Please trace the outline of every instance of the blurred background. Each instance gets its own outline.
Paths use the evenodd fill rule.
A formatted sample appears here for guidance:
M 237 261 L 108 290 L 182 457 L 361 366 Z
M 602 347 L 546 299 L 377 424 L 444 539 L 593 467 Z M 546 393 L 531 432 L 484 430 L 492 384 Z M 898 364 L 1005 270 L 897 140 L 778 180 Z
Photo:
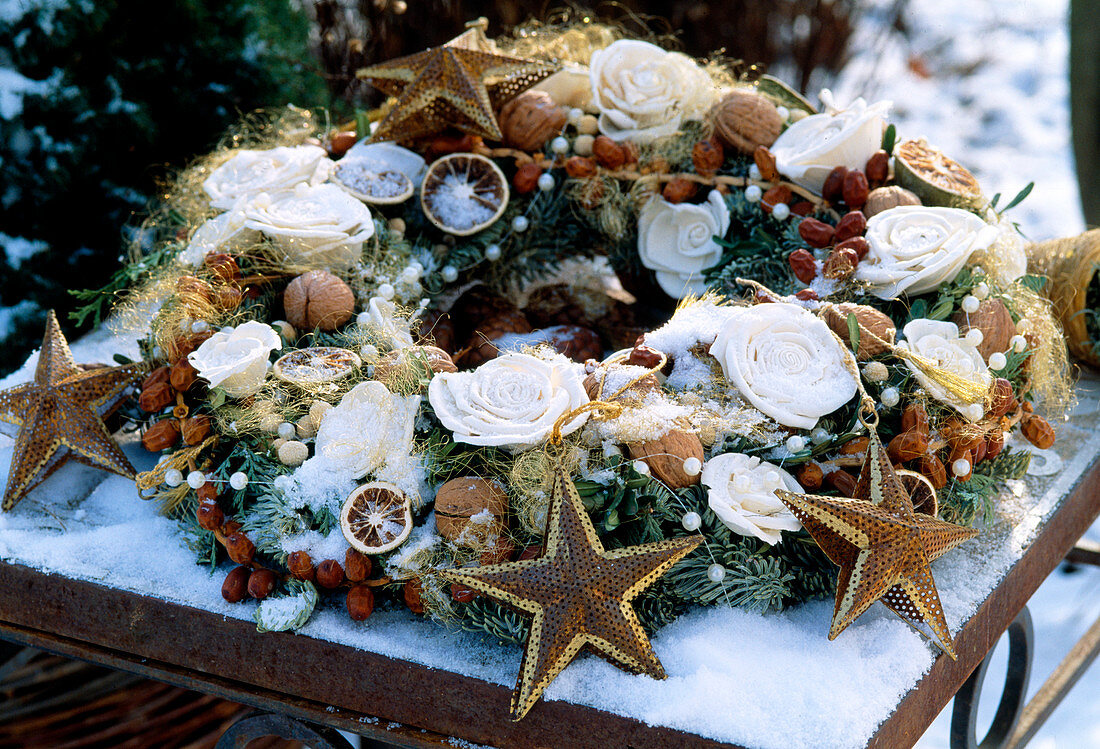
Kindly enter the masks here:
M 1100 52 L 1099 0 L 970 0 L 629 0 L 597 4 L 502 0 L 85 0 L 0 0 L 0 375 L 16 367 L 40 341 L 45 310 L 55 308 L 72 337 L 88 327 L 66 319 L 76 304 L 69 290 L 99 287 L 109 278 L 130 241 L 140 242 L 140 216 L 172 170 L 211 148 L 225 129 L 253 109 L 287 104 L 331 108 L 337 120 L 378 102 L 376 93 L 353 80 L 355 68 L 445 42 L 478 15 L 490 19 L 490 35 L 534 18 L 551 20 L 589 15 L 619 23 L 632 33 L 674 34 L 680 49 L 695 56 L 721 56 L 761 67 L 799 88 L 815 101 L 821 87 L 832 88 L 841 104 L 859 96 L 894 101 L 892 116 L 901 137 L 923 136 L 974 171 L 989 194 L 1013 195 L 1032 180 L 1037 188 L 1013 215 L 1030 240 L 1075 234 L 1100 221 Z M 1100 611 L 1100 571 L 1059 572 L 1044 584 L 1033 603 L 1039 647 L 1032 692 Z M 1095 665 L 1032 745 L 1041 747 L 1100 746 L 1100 671 Z M 948 716 L 942 716 L 920 743 L 925 747 L 948 746 Z M 989 702 L 1000 685 L 989 685 Z

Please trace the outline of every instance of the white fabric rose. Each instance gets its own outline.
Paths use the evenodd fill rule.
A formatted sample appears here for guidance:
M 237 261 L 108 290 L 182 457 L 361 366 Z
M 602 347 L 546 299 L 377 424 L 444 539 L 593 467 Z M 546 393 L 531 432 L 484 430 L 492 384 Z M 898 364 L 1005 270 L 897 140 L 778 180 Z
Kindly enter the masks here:
M 728 529 L 744 536 L 753 536 L 771 545 L 780 543 L 782 531 L 797 531 L 803 526 L 774 493 L 777 488 L 796 493 L 803 493 L 803 489 L 787 471 L 758 457 L 737 453 L 728 453 L 715 456 L 704 464 L 700 478 L 703 485 L 708 488 L 708 505 Z
M 263 192 L 272 193 L 291 189 L 296 185 L 303 182 L 318 184 L 325 181 L 329 176 L 334 163 L 327 156 L 325 149 L 311 144 L 291 147 L 278 147 L 267 150 L 241 150 L 211 173 L 203 183 L 203 189 L 211 199 L 212 206 L 221 210 L 229 210 L 241 199 L 251 199 Z
M 884 300 L 896 299 L 903 294 L 914 295 L 930 291 L 954 279 L 973 253 L 988 249 L 998 238 L 999 230 L 968 211 L 955 208 L 919 206 L 899 206 L 879 213 L 868 220 L 866 235 L 870 248 L 866 257 L 857 265 L 855 278 L 869 283 L 873 294 Z
M 675 133 L 685 119 L 699 118 L 716 100 L 716 90 L 709 76 L 690 58 L 680 53 L 666 51 L 655 45 L 638 40 L 620 40 L 592 54 L 589 71 L 594 105 L 600 112 L 599 128 L 602 133 L 615 140 L 632 140 L 638 143 L 648 143 L 658 138 Z
M 381 382 L 370 381 L 360 383 L 342 397 L 341 402 L 324 413 L 316 435 L 316 456 L 326 461 L 335 470 L 348 473 L 355 478 L 361 478 L 380 469 L 388 463 L 403 462 L 412 451 L 415 422 L 419 412 L 420 396 L 395 396 Z
M 840 408 L 855 395 L 857 384 L 845 363 L 847 354 L 825 323 L 806 310 L 794 304 L 778 302 L 734 308 L 709 351 L 720 363 L 726 377 L 754 407 L 784 426 L 811 430 L 819 418 Z
M 826 104 L 826 112 L 805 117 L 792 125 L 780 135 L 771 148 L 779 172 L 805 188 L 820 193 L 828 174 L 838 165 L 863 170 L 868 159 L 880 149 L 884 130 L 886 126 L 885 117 L 892 103 L 885 100 L 869 105 L 861 98 L 854 101 L 848 108 L 841 110 L 832 106 L 831 94 L 825 89 L 820 97 Z
M 292 191 L 273 194 L 262 193 L 244 207 L 245 226 L 260 232 L 275 241 L 285 253 L 289 262 L 317 268 L 344 269 L 352 266 L 361 255 L 363 242 L 374 235 L 375 227 L 369 208 L 336 185 L 328 184 L 310 186 L 302 183 Z
M 244 234 L 254 234 L 244 227 L 245 217 L 240 210 L 234 209 L 206 221 L 193 233 L 187 247 L 177 256 L 180 263 L 193 267 L 201 266 L 206 255 L 220 251 L 225 244 Z
M 960 336 L 958 327 L 955 323 L 925 319 L 916 319 L 906 324 L 903 329 L 905 340 L 899 345 L 932 362 L 939 368 L 987 387 L 991 384 L 992 379 L 987 366 L 976 345 Z M 923 387 L 933 398 L 954 408 L 970 421 L 979 421 L 984 415 L 984 404 L 967 402 L 950 393 L 944 386 L 932 379 L 906 359 L 906 364 Z
M 206 340 L 193 352 L 188 355 L 188 360 L 202 378 L 212 387 L 221 387 L 230 397 L 243 397 L 255 393 L 263 384 L 270 366 L 268 358 L 272 351 L 281 347 L 280 335 L 270 326 L 256 321 L 248 321 L 232 329 L 219 331 Z
M 583 383 L 583 374 L 579 366 L 559 355 L 549 360 L 526 354 L 510 353 L 499 356 L 470 372 L 439 373 L 430 381 L 428 399 L 441 423 L 453 432 L 456 441 L 483 446 L 499 446 L 515 451 L 534 447 L 546 441 L 560 416 L 589 402 Z M 560 431 L 567 435 L 580 428 L 588 418 L 587 412 L 570 420 Z
M 724 236 L 730 225 L 731 217 L 722 195 L 716 190 L 712 190 L 704 204 L 673 204 L 658 196 L 645 205 L 638 216 L 638 253 L 643 266 L 655 271 L 656 280 L 664 292 L 674 298 L 682 298 L 690 294 L 700 295 L 707 289 L 701 272 L 714 265 L 722 258 L 722 248 L 715 241 L 714 236 Z

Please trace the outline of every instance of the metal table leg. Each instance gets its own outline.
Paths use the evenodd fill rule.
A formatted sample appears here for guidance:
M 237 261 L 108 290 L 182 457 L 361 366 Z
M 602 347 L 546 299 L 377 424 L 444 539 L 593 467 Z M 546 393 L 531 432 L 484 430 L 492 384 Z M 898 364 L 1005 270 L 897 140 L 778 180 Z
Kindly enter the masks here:
M 267 736 L 275 736 L 290 740 L 297 740 L 314 749 L 352 749 L 352 745 L 335 729 L 317 725 L 279 714 L 259 712 L 253 712 L 243 717 L 235 723 L 224 733 L 216 744 L 215 749 L 243 749 L 255 739 Z

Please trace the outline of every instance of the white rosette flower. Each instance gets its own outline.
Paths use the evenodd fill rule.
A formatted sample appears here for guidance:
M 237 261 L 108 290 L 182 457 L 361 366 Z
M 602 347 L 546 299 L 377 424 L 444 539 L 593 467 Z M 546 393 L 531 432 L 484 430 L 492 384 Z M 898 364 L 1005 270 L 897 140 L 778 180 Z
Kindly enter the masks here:
M 868 220 L 866 235 L 870 248 L 868 254 L 857 266 L 855 278 L 868 283 L 874 295 L 885 300 L 895 299 L 903 294 L 914 295 L 930 291 L 953 280 L 974 253 L 989 249 L 1000 235 L 1000 230 L 968 211 L 949 207 L 899 206 L 879 213 Z
M 660 197 L 655 198 L 647 203 L 640 212 L 638 224 L 638 251 L 642 266 L 655 271 L 657 282 L 665 293 L 674 298 L 682 298 L 690 294 L 700 295 L 707 289 L 701 272 L 714 265 L 722 258 L 722 248 L 715 241 L 715 236 L 723 237 L 730 225 L 731 217 L 722 195 L 714 189 L 703 204 L 673 204 Z
M 846 365 L 846 353 L 825 323 L 801 307 L 788 303 L 764 303 L 752 307 L 734 308 L 710 349 L 710 353 L 719 361 L 726 377 L 754 407 L 783 426 L 812 429 L 819 418 L 840 408 L 855 395 L 857 383 Z
M 670 52 L 650 43 L 634 40 L 620 40 L 592 54 L 589 71 L 592 91 L 592 103 L 600 111 L 599 128 L 602 133 L 615 140 L 632 140 L 638 143 L 647 143 L 676 132 L 684 120 L 700 117 L 716 100 L 716 90 L 709 76 L 690 58 L 680 53 Z
M 294 190 L 273 194 L 263 193 L 244 206 L 245 227 L 258 231 L 276 242 L 286 254 L 288 262 L 317 268 L 344 269 L 352 266 L 361 255 L 363 243 L 374 235 L 375 227 L 370 211 L 364 204 L 334 184 L 309 185 L 301 183 Z
M 202 378 L 212 387 L 221 387 L 229 396 L 238 398 L 253 394 L 262 386 L 270 367 L 269 354 L 281 346 L 280 336 L 271 326 L 255 321 L 249 321 L 231 329 L 219 331 L 206 340 L 193 352 L 188 355 L 188 360 Z
M 187 247 L 177 257 L 181 264 L 193 267 L 201 266 L 205 257 L 209 254 L 220 251 L 224 245 L 246 233 L 251 234 L 244 226 L 245 218 L 240 210 L 234 209 L 205 221 L 192 235 Z
M 342 397 L 341 402 L 325 413 L 316 435 L 316 455 L 335 470 L 360 478 L 377 471 L 387 464 L 403 461 L 412 451 L 415 422 L 419 412 L 420 396 L 395 396 L 381 382 L 369 381 L 360 383 Z
M 559 355 L 549 360 L 526 354 L 510 353 L 499 356 L 470 372 L 440 373 L 432 378 L 428 391 L 428 399 L 441 423 L 453 433 L 456 441 L 483 446 L 497 446 L 516 451 L 532 448 L 544 442 L 561 416 L 589 402 L 583 383 L 583 374 L 579 366 Z M 588 418 L 587 411 L 567 422 L 561 429 L 562 434 L 569 434 L 580 428 Z
M 824 89 L 820 98 L 826 103 L 826 112 L 808 116 L 795 123 L 782 133 L 770 149 L 775 158 L 778 171 L 805 188 L 820 193 L 828 174 L 837 166 L 863 169 L 868 159 L 880 149 L 884 130 L 886 126 L 885 117 L 892 103 L 883 101 L 868 105 L 862 98 L 856 99 L 847 109 L 837 109 L 832 104 L 831 93 Z
M 325 149 L 311 144 L 289 147 L 278 147 L 266 150 L 240 150 L 230 159 L 215 169 L 203 183 L 203 189 L 211 199 L 211 205 L 221 210 L 229 210 L 241 199 L 251 199 L 262 193 L 273 193 L 291 189 L 299 183 L 319 184 L 329 177 L 334 163 L 327 156 Z
M 956 323 L 923 319 L 916 319 L 906 324 L 903 329 L 905 340 L 898 345 L 930 361 L 940 369 L 987 387 L 991 384 L 992 378 L 987 366 L 976 345 L 960 335 Z M 918 381 L 933 398 L 954 408 L 970 421 L 979 421 L 984 415 L 984 404 L 968 402 L 959 398 L 906 359 L 905 362 Z
M 782 531 L 797 531 L 803 526 L 774 493 L 777 488 L 796 493 L 805 491 L 792 476 L 782 468 L 756 457 L 738 453 L 719 454 L 706 462 L 702 470 L 701 483 L 708 488 L 708 505 L 728 529 L 743 536 L 753 536 L 771 545 L 780 543 Z

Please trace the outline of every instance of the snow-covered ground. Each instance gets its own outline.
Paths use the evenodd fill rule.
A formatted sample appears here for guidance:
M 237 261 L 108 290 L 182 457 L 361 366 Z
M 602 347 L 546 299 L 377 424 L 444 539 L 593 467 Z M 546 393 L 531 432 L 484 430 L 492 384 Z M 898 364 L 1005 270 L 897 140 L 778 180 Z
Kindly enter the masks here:
M 998 2 L 947 0 L 911 0 L 906 18 L 912 31 L 910 45 L 899 45 L 897 34 L 882 45 L 882 12 L 868 14 L 853 47 L 856 57 L 835 86 L 841 101 L 860 96 L 892 99 L 900 137 L 923 136 L 974 171 L 989 194 L 1001 192 L 1008 200 L 1029 181 L 1037 183 L 1032 195 L 1010 214 L 1029 238 L 1038 240 L 1075 234 L 1084 229 L 1071 151 L 1068 100 L 1068 4 L 1066 0 L 1002 0 Z M 1084 631 L 1100 616 L 1100 569 L 1084 568 L 1072 573 L 1057 572 L 1044 583 L 1029 605 L 1035 626 L 1036 650 L 1029 692 L 1034 693 Z M 1100 746 L 1100 663 L 1094 664 L 1030 745 L 1041 749 Z M 1002 642 L 995 653 L 981 715 L 981 731 L 991 722 L 1005 672 L 1006 648 Z M 949 746 L 950 705 L 917 744 L 924 749 Z M 1099 523 L 1090 530 L 1089 537 L 1100 541 Z

